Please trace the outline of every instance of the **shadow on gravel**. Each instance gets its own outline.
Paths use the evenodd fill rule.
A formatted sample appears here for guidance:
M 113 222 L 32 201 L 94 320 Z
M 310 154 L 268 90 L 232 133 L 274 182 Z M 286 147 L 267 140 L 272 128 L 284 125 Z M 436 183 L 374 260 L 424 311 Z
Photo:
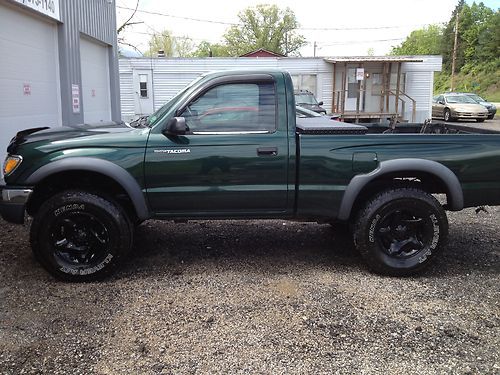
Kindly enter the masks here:
M 351 237 L 344 229 L 325 225 L 276 221 L 232 221 L 190 222 L 186 224 L 177 224 L 165 222 L 153 221 L 148 222 L 137 228 L 133 253 L 120 272 L 121 276 L 126 277 L 130 274 L 147 275 L 171 273 L 175 274 L 194 265 L 206 268 L 208 264 L 222 266 L 226 269 L 242 270 L 259 273 L 286 273 L 291 268 L 301 267 L 307 269 L 319 266 L 333 269 L 340 268 L 360 268 L 361 258 L 353 246 Z
M 354 248 L 351 237 L 346 228 L 310 223 L 300 223 L 277 221 L 231 221 L 191 222 L 184 224 L 152 221 L 142 225 L 136 230 L 134 252 L 116 277 L 167 275 L 182 274 L 187 269 L 195 266 L 208 273 L 220 272 L 220 268 L 227 270 L 272 274 L 281 274 L 302 268 L 305 271 L 311 268 L 320 267 L 329 269 L 333 272 L 367 270 L 360 255 Z M 500 258 L 498 232 L 491 229 L 472 226 L 463 228 L 453 224 L 450 228 L 448 245 L 444 252 L 439 255 L 435 264 L 417 276 L 436 278 L 465 275 L 477 272 L 499 274 L 500 270 L 498 266 Z
M 450 228 L 448 240 L 448 244 L 444 251 L 440 254 L 432 267 L 422 273 L 423 276 L 444 278 L 452 276 L 468 275 L 475 273 L 498 275 L 500 274 L 500 233 L 496 230 L 492 228 L 479 228 L 476 226 L 468 226 L 462 227 L 454 226 Z

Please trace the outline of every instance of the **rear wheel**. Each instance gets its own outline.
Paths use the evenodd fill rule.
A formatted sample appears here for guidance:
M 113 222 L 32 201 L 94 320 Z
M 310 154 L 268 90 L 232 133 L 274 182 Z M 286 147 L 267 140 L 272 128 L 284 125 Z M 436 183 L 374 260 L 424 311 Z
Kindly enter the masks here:
M 431 195 L 419 189 L 413 188 L 395 188 L 383 192 L 375 196 L 358 214 L 354 228 L 354 241 L 361 254 L 370 268 L 378 273 L 396 276 L 405 276 L 413 274 L 427 267 L 442 249 L 446 241 L 448 230 L 448 223 L 446 215 L 439 202 Z
M 32 249 L 36 258 L 48 272 L 57 278 L 68 281 L 88 281 L 102 278 L 112 272 L 129 251 L 131 247 L 133 230 L 131 224 L 123 210 L 115 203 L 100 196 L 80 191 L 67 191 L 58 194 L 49 199 L 41 206 L 32 223 L 30 237 Z

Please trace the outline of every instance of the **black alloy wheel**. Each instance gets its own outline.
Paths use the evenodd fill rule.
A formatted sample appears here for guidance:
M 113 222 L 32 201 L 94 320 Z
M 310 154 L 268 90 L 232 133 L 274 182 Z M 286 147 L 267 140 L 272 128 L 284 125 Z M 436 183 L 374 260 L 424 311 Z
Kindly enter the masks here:
M 31 228 L 30 239 L 33 252 L 36 258 L 48 272 L 57 278 L 68 281 L 89 281 L 99 279 L 110 274 L 129 252 L 132 244 L 133 227 L 123 209 L 111 200 L 94 194 L 82 191 L 66 191 L 49 198 L 40 208 L 34 218 Z
M 431 195 L 419 189 L 413 188 L 394 188 L 380 193 L 368 202 L 364 209 L 359 212 L 354 227 L 354 240 L 357 247 L 370 268 L 378 273 L 399 276 L 411 275 L 427 267 L 442 249 L 446 241 L 448 230 L 448 223 L 446 215 L 439 202 Z

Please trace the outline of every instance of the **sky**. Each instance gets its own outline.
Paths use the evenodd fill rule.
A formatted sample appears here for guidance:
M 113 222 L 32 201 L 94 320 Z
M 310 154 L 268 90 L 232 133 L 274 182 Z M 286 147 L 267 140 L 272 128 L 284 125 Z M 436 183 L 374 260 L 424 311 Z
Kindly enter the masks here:
M 238 23 L 238 12 L 248 7 L 263 3 L 276 5 L 281 8 L 288 7 L 293 10 L 300 25 L 299 33 L 306 37 L 308 44 L 299 51 L 303 57 L 314 56 L 314 43 L 316 42 L 316 56 L 345 56 L 366 55 L 372 52 L 376 55 L 384 55 L 390 52 L 392 46 L 400 44 L 412 31 L 430 24 L 447 22 L 458 0 L 331 0 L 327 1 L 285 0 L 266 1 L 238 0 L 220 1 L 216 0 L 204 1 L 182 0 L 140 0 L 139 9 L 149 12 L 160 13 L 164 15 L 138 12 L 132 21 L 141 23 L 128 28 L 124 34 L 125 40 L 143 52 L 147 50 L 151 34 L 167 29 L 174 35 L 180 37 L 190 37 L 196 45 L 204 40 L 213 43 L 221 43 L 223 34 L 231 24 Z M 137 0 L 116 0 L 118 26 L 133 12 L 119 7 L 134 8 Z M 494 9 L 500 7 L 500 0 L 483 0 L 484 4 Z

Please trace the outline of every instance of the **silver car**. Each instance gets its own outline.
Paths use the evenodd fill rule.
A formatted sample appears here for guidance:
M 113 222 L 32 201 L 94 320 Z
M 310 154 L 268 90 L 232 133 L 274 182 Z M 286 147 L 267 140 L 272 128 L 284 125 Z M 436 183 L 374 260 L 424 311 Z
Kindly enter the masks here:
M 432 112 L 432 118 L 441 118 L 447 121 L 452 121 L 460 119 L 474 119 L 478 122 L 483 122 L 488 116 L 488 110 L 483 106 L 474 101 L 473 99 L 466 95 L 453 93 L 451 94 L 444 94 L 433 97 Z

